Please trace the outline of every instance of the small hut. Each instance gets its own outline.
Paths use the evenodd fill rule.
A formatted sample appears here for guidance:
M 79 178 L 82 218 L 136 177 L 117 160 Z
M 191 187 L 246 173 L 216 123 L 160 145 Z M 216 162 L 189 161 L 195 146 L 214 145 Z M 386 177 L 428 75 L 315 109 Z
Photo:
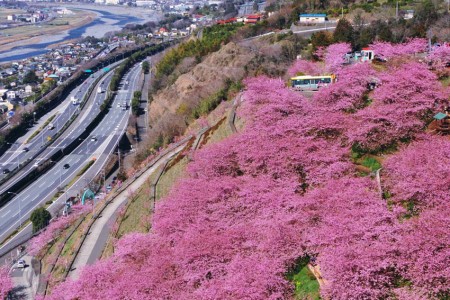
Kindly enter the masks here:
M 436 131 L 443 133 L 449 133 L 450 131 L 450 116 L 446 113 L 438 112 L 434 117 L 434 118 L 436 121 Z

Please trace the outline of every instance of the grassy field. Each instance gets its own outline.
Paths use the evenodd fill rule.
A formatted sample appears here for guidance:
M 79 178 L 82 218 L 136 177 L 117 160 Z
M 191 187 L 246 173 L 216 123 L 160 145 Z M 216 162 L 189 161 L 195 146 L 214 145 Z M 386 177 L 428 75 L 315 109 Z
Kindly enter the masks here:
M 177 181 L 185 176 L 186 172 L 186 167 L 188 163 L 188 157 L 184 156 L 174 165 L 165 171 L 161 177 L 156 188 L 156 199 L 158 200 L 168 195 L 170 191 L 173 186 Z
M 300 269 L 300 271 L 292 276 L 291 280 L 295 285 L 295 299 L 302 300 L 317 300 L 321 299 L 319 291 L 319 284 L 313 273 L 305 266 Z
M 450 86 L 450 75 L 449 77 L 445 77 L 440 80 L 443 86 L 446 87 Z
M 228 124 L 228 122 L 226 118 L 224 121 L 220 123 L 220 125 L 207 136 L 206 136 L 203 144 L 206 145 L 216 143 L 224 139 L 229 136 L 233 133 Z
M 150 193 L 150 183 L 148 180 L 139 190 L 135 197 L 131 201 L 127 208 L 126 212 L 121 221 L 118 231 L 117 237 L 119 238 L 124 235 L 130 232 L 140 232 L 144 233 L 148 232 L 149 228 L 149 222 L 145 221 L 150 217 L 151 213 L 152 205 L 149 193 Z
M 17 14 L 23 14 L 27 12 L 25 10 L 15 9 L 9 9 L 1 7 L 0 10 L 0 22 L 4 22 L 7 21 L 7 17 L 8 15 Z

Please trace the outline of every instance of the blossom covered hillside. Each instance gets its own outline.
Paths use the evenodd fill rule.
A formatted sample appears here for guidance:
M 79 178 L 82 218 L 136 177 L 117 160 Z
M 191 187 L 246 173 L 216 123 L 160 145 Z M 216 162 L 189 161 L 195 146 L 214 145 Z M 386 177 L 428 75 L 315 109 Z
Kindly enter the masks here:
M 435 108 L 444 103 L 449 95 L 441 87 L 436 76 L 420 63 L 407 61 L 399 65 L 389 65 L 376 69 L 368 64 L 342 66 L 328 56 L 328 63 L 340 77 L 338 83 L 322 90 L 309 100 L 287 87 L 282 80 L 263 77 L 248 79 L 239 114 L 246 122 L 245 130 L 223 141 L 200 150 L 188 167 L 189 176 L 181 181 L 157 207 L 150 234 L 131 234 L 119 240 L 113 256 L 84 269 L 78 281 L 68 281 L 55 288 L 48 299 L 293 299 L 294 287 L 286 275 L 300 258 L 315 257 L 326 283 L 319 289 L 324 299 L 448 299 L 450 295 L 450 225 L 449 190 L 450 140 L 446 137 L 427 135 L 423 130 Z M 383 198 L 375 179 L 358 172 L 352 157 L 352 152 L 379 154 L 389 148 L 380 176 Z M 313 68 L 314 63 L 298 63 L 290 71 L 297 74 L 303 68 Z M 368 89 L 369 76 L 382 83 L 374 91 Z M 408 76 L 420 78 L 410 83 Z

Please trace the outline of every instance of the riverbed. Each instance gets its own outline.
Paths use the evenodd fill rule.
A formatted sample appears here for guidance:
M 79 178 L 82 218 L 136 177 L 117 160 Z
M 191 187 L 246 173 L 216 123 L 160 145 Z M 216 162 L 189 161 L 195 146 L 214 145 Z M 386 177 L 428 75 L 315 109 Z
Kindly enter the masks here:
M 31 45 L 18 46 L 6 51 L 0 52 L 0 63 L 15 61 L 47 53 L 49 46 L 59 43 L 67 42 L 81 37 L 92 36 L 99 38 L 103 37 L 107 32 L 118 31 L 126 25 L 131 23 L 142 24 L 151 21 L 157 21 L 160 16 L 154 11 L 146 9 L 140 9 L 138 14 L 134 8 L 108 6 L 82 5 L 71 6 L 67 5 L 68 9 L 80 9 L 95 13 L 96 17 L 93 21 L 80 27 L 63 31 L 57 34 L 39 36 L 39 41 Z

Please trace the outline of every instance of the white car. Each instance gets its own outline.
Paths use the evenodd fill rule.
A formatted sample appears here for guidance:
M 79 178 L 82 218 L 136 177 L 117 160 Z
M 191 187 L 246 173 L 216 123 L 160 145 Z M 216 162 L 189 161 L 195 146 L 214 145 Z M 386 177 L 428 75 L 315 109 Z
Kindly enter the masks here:
M 25 260 L 21 259 L 17 262 L 17 268 L 25 268 L 26 264 Z

